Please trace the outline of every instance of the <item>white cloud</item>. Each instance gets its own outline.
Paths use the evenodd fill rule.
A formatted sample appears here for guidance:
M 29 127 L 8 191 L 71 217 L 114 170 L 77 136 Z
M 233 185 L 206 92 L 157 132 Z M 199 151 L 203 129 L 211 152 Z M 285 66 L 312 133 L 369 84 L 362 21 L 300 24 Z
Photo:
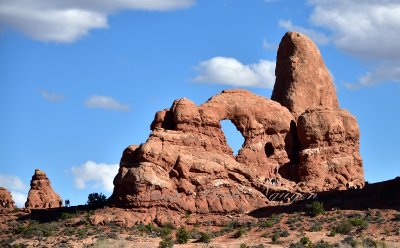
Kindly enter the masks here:
M 44 99 L 48 101 L 55 102 L 61 101 L 64 100 L 65 96 L 61 94 L 50 92 L 46 90 L 41 89 L 39 92 Z
M 0 24 L 12 27 L 22 32 L 35 39 L 43 41 L 72 42 L 88 34 L 89 30 L 96 28 L 108 28 L 107 19 L 108 15 L 124 9 L 133 10 L 152 10 L 163 11 L 192 6 L 195 0 L 118 0 L 111 1 L 107 0 L 71 0 L 67 1 L 63 0 L 2 0 L 0 3 Z
M 28 187 L 22 181 L 19 177 L 10 175 L 0 174 L 0 186 L 6 188 L 12 195 L 14 201 L 17 207 L 24 207 L 27 197 L 27 193 Z
M 400 83 L 400 65 L 392 65 L 382 64 L 372 69 L 372 71 L 365 73 L 363 76 L 359 77 L 358 82 L 356 83 L 347 83 L 346 82 L 345 87 L 349 89 L 357 89 L 362 87 L 371 86 L 385 82 L 391 81 L 392 82 Z
M 324 45 L 322 44 L 327 44 L 329 43 L 329 39 L 327 35 L 321 32 L 319 32 L 313 29 L 309 29 L 299 26 L 294 25 L 290 20 L 280 20 L 278 25 L 283 28 L 287 29 L 289 31 L 293 31 L 303 33 L 310 37 L 313 41 L 319 44 Z
M 366 1 L 350 0 L 341 0 L 337 1 L 325 0 L 310 0 L 309 2 L 314 8 L 310 18 L 313 25 L 322 27 L 332 32 L 332 41 L 338 48 L 362 58 L 379 59 L 400 59 L 400 44 L 398 41 L 400 30 L 400 2 L 397 0 L 370 0 Z
M 10 192 L 12 196 L 14 202 L 17 207 L 21 208 L 25 207 L 25 203 L 27 200 L 27 194 L 22 193 L 17 191 L 12 191 Z
M 103 190 L 109 192 L 113 192 L 113 180 L 119 169 L 119 164 L 113 164 L 97 163 L 92 161 L 88 161 L 83 164 L 79 166 L 72 166 L 71 171 L 74 176 L 75 186 L 79 189 L 83 189 L 89 186 L 89 187 Z
M 374 85 L 386 82 L 400 82 L 400 43 L 398 39 L 400 31 L 400 2 L 397 0 L 368 0 L 364 1 L 352 0 L 339 0 L 335 1 L 327 0 L 309 0 L 308 2 L 313 8 L 310 18 L 310 22 L 314 27 L 318 27 L 325 30 L 328 34 L 324 34 L 313 29 L 304 28 L 294 25 L 289 21 L 280 20 L 279 26 L 289 29 L 293 29 L 308 35 L 317 42 L 326 39 L 326 42 L 330 42 L 343 51 L 358 58 L 372 69 L 360 77 L 357 82 L 344 85 L 348 88 L 357 88 Z M 319 37 L 314 37 L 313 32 L 307 33 L 314 30 L 317 34 L 323 34 Z
M 200 74 L 193 79 L 194 82 L 215 83 L 235 86 L 254 87 L 259 87 L 272 88 L 275 81 L 275 62 L 266 60 L 261 60 L 256 64 L 245 65 L 234 58 L 220 57 L 214 57 L 214 58 L 201 62 L 196 68 L 199 73 Z
M 103 96 L 96 95 L 89 97 L 85 102 L 85 106 L 89 108 L 97 108 L 109 110 L 122 111 L 128 111 L 130 110 L 130 106 L 119 102 L 113 98 L 108 96 Z

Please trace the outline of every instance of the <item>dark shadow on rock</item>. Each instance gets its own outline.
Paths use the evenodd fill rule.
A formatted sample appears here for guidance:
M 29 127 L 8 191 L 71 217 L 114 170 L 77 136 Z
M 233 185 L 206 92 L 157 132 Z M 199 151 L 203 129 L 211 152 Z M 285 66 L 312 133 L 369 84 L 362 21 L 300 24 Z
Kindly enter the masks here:
M 325 210 L 339 209 L 346 210 L 356 210 L 379 209 L 391 209 L 400 211 L 400 177 L 396 177 L 395 179 L 372 184 L 368 184 L 362 189 L 351 189 L 342 191 L 338 190 L 317 193 L 316 199 L 310 200 L 306 200 L 295 202 L 289 205 L 274 206 L 264 207 L 253 211 L 249 213 L 250 216 L 258 218 L 264 218 L 270 216 L 271 214 L 288 213 L 300 212 L 306 210 L 306 205 L 314 201 L 322 202 Z
M 80 214 L 80 213 L 98 209 L 103 207 L 97 207 L 85 205 L 77 205 L 79 206 L 63 207 L 56 208 L 42 209 L 31 209 L 29 214 L 21 217 L 17 220 L 32 220 L 36 221 L 40 223 L 46 223 L 59 220 L 63 218 L 63 214 Z

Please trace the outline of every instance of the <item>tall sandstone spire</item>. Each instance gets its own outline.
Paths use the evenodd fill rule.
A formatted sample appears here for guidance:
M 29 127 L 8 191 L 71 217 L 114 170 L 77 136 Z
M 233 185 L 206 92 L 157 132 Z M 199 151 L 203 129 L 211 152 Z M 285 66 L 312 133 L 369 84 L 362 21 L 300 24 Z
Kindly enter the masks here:
M 339 108 L 336 92 L 331 76 L 325 65 L 321 55 L 316 45 L 306 36 L 297 32 L 287 32 L 282 39 L 278 49 L 277 56 L 276 71 L 275 69 L 276 80 L 271 99 L 278 102 L 282 105 L 288 108 L 291 113 L 297 118 L 308 108 L 316 106 L 323 106 L 327 108 L 334 109 Z

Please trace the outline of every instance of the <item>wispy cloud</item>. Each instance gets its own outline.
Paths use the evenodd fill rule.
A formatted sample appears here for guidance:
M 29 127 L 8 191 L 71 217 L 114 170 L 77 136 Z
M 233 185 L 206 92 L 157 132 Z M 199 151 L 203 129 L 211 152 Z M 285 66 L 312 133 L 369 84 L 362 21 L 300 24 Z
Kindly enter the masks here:
M 400 2 L 396 0 L 343 1 L 311 0 L 308 2 L 315 7 L 310 17 L 311 23 L 332 32 L 332 40 L 334 45 L 345 52 L 359 58 L 371 67 L 370 71 L 359 77 L 356 82 L 344 84 L 348 89 L 355 89 L 380 84 L 386 82 L 400 83 L 400 44 L 398 41 L 400 30 Z
M 56 93 L 47 91 L 48 90 L 40 89 L 39 92 L 42 97 L 46 100 L 52 102 L 57 102 L 61 101 L 65 99 L 65 96 L 61 94 Z
M 275 82 L 275 62 L 266 60 L 260 60 L 259 63 L 246 65 L 234 58 L 220 57 L 215 57 L 208 60 L 201 62 L 196 68 L 199 74 L 193 80 L 194 82 L 209 83 L 222 84 L 235 86 L 254 87 L 259 87 L 272 88 Z
M 145 10 L 166 11 L 175 9 L 188 7 L 194 4 L 195 0 L 115 0 L 111 1 L 107 0 L 64 1 L 60 0 L 49 1 L 43 0 L 4 0 L 0 2 L 0 23 L 16 29 L 26 34 L 32 38 L 43 41 L 72 42 L 88 34 L 91 29 L 108 27 L 108 16 L 113 13 L 123 10 Z
M 108 96 L 103 96 L 96 95 L 89 97 L 85 102 L 85 106 L 89 108 L 97 108 L 109 110 L 118 111 L 130 111 L 130 106 L 127 104 L 121 103 L 113 98 Z
M 115 164 L 97 163 L 93 161 L 88 161 L 83 164 L 79 166 L 72 166 L 71 171 L 74 176 L 75 186 L 79 189 L 84 189 L 88 187 L 103 190 L 109 192 L 113 192 L 113 180 L 118 171 L 119 165 Z
M 27 193 L 28 187 L 22 181 L 19 177 L 11 175 L 1 174 L 0 175 L 0 186 L 6 188 L 11 194 L 15 203 L 18 207 L 23 207 L 26 201 L 27 197 Z

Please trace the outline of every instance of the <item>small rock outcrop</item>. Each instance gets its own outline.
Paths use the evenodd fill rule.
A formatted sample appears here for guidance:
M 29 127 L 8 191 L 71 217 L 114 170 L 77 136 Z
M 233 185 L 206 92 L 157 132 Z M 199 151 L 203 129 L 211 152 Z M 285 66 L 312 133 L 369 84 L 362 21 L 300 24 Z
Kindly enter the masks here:
M 325 65 L 319 50 L 312 40 L 300 33 L 296 32 L 288 32 L 283 37 L 280 43 L 277 54 L 277 60 L 275 72 L 276 80 L 271 99 L 278 102 L 289 109 L 296 119 L 308 108 L 316 106 L 323 106 L 330 109 L 335 109 L 339 108 L 336 92 L 331 75 Z
M 53 190 L 50 184 L 50 180 L 47 177 L 46 173 L 38 169 L 36 169 L 31 181 L 27 199 L 25 206 L 27 208 L 53 208 L 62 206 L 62 200 L 58 194 Z
M 14 201 L 13 201 L 11 193 L 6 189 L 2 187 L 0 187 L 0 208 L 14 208 Z
M 114 180 L 114 191 L 109 200 L 111 205 L 122 207 L 131 207 L 157 211 L 165 209 L 183 212 L 202 213 L 214 213 L 247 212 L 268 205 L 282 204 L 301 199 L 312 199 L 316 196 L 315 192 L 337 189 L 356 188 L 364 186 L 362 162 L 359 152 L 359 130 L 356 119 L 348 112 L 339 108 L 334 85 L 317 47 L 308 37 L 299 33 L 289 32 L 283 38 L 278 50 L 276 76 L 276 81 L 272 97 L 273 101 L 245 90 L 226 90 L 214 96 L 199 106 L 185 98 L 174 101 L 171 108 L 157 112 L 151 125 L 152 132 L 147 141 L 139 146 L 130 146 L 125 150 L 121 159 L 119 171 Z M 221 129 L 221 120 L 230 120 L 244 138 L 244 144 L 235 157 Z

